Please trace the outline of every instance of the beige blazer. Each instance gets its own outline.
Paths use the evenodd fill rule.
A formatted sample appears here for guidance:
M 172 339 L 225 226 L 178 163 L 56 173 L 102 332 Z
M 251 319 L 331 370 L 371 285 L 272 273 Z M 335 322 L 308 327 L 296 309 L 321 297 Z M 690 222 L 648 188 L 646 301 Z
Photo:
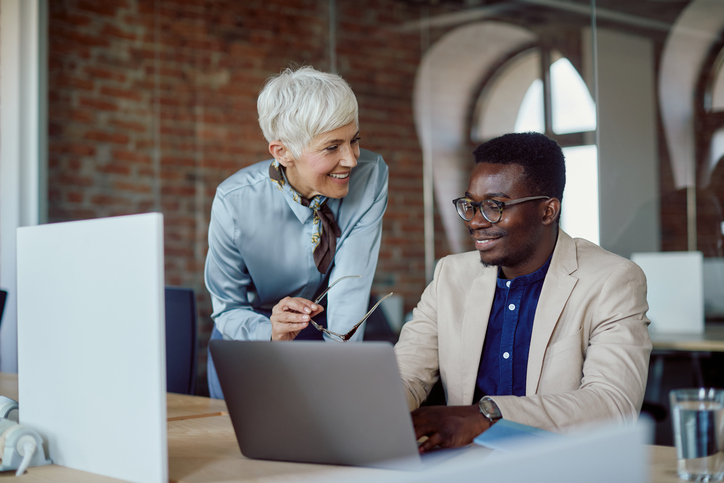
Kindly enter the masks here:
M 533 324 L 526 378 L 526 397 L 493 396 L 505 419 L 555 431 L 562 431 L 573 426 L 609 419 L 627 421 L 636 420 L 643 400 L 651 348 L 647 325 L 646 277 L 637 265 L 582 239 L 573 239 L 560 229 L 550 267 L 543 285 Z M 442 258 L 436 266 L 434 279 L 425 290 L 410 322 L 405 324 L 395 351 L 411 410 L 424 401 L 435 382 L 441 377 L 449 405 L 472 405 L 479 364 L 496 284 L 497 267 L 485 268 L 480 262 L 479 253 L 475 251 Z

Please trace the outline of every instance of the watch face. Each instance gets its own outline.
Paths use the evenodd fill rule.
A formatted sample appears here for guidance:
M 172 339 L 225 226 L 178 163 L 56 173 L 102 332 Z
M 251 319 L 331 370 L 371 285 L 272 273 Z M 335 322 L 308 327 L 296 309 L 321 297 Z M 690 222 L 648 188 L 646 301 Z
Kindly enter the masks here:
M 489 419 L 494 420 L 501 419 L 501 415 L 500 411 L 495 402 L 490 399 L 484 398 L 480 400 L 479 405 L 480 410 L 483 415 Z

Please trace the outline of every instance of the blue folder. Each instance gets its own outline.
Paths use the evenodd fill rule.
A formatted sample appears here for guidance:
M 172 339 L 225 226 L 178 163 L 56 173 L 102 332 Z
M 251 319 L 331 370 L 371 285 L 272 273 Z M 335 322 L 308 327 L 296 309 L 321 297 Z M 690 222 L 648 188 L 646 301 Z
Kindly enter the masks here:
M 510 452 L 534 443 L 543 443 L 547 441 L 557 440 L 564 437 L 562 435 L 526 425 L 503 419 L 500 419 L 487 430 L 479 435 L 474 439 L 474 443 L 491 449 Z

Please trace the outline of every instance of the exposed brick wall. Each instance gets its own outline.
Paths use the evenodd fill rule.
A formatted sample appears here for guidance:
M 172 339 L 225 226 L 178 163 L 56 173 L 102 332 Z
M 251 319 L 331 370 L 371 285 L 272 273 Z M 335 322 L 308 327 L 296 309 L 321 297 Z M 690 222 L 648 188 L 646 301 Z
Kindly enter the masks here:
M 328 2 L 312 0 L 237 1 L 233 0 L 51 0 L 49 27 L 49 220 L 61 221 L 127 214 L 156 210 L 164 213 L 166 284 L 195 288 L 198 300 L 202 349 L 211 327 L 209 298 L 202 280 L 210 206 L 217 184 L 240 168 L 270 157 L 256 120 L 256 97 L 265 78 L 296 62 L 329 71 Z M 341 0 L 337 1 L 337 67 L 359 97 L 362 146 L 382 154 L 390 167 L 389 203 L 384 222 L 382 248 L 373 292 L 393 291 L 404 296 L 406 312 L 416 304 L 424 287 L 422 158 L 413 122 L 411 95 L 420 55 L 419 33 L 405 33 L 391 27 L 420 16 L 416 8 L 390 0 L 365 1 Z M 443 233 L 437 232 L 438 257 L 447 253 Z M 203 393 L 204 353 L 200 355 L 200 389 Z
M 291 64 L 308 64 L 322 70 L 330 70 L 328 1 L 319 0 L 50 0 L 49 39 L 49 221 L 71 220 L 152 211 L 164 212 L 165 228 L 166 284 L 191 287 L 197 292 L 202 349 L 210 331 L 210 301 L 202 280 L 210 206 L 217 185 L 236 170 L 270 157 L 256 120 L 256 97 L 265 79 Z M 398 26 L 421 17 L 421 8 L 395 0 L 337 0 L 336 58 L 338 72 L 350 82 L 359 99 L 362 146 L 382 154 L 390 167 L 389 204 L 384 220 L 382 246 L 373 291 L 380 294 L 392 290 L 404 297 L 406 312 L 416 304 L 425 285 L 422 172 L 422 156 L 413 121 L 412 93 L 423 42 L 418 31 L 405 32 Z M 675 193 L 665 145 L 661 140 L 662 249 L 686 249 L 685 204 L 680 193 Z M 436 213 L 436 258 L 449 253 L 441 225 Z M 199 392 L 204 393 L 205 351 L 200 351 Z M 431 44 L 449 29 L 437 27 L 430 32 Z M 575 44 L 564 52 L 578 65 Z M 561 43 L 571 42 L 579 36 L 558 34 Z M 699 216 L 712 216 L 702 207 Z

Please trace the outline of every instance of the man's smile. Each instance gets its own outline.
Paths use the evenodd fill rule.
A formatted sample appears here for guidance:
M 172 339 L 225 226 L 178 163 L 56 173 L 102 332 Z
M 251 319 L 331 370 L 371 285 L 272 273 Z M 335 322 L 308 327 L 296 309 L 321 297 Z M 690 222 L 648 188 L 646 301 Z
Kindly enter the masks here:
M 506 235 L 498 231 L 485 233 L 479 230 L 469 230 L 470 234 L 473 239 L 477 250 L 487 250 L 498 244 L 498 241 Z

